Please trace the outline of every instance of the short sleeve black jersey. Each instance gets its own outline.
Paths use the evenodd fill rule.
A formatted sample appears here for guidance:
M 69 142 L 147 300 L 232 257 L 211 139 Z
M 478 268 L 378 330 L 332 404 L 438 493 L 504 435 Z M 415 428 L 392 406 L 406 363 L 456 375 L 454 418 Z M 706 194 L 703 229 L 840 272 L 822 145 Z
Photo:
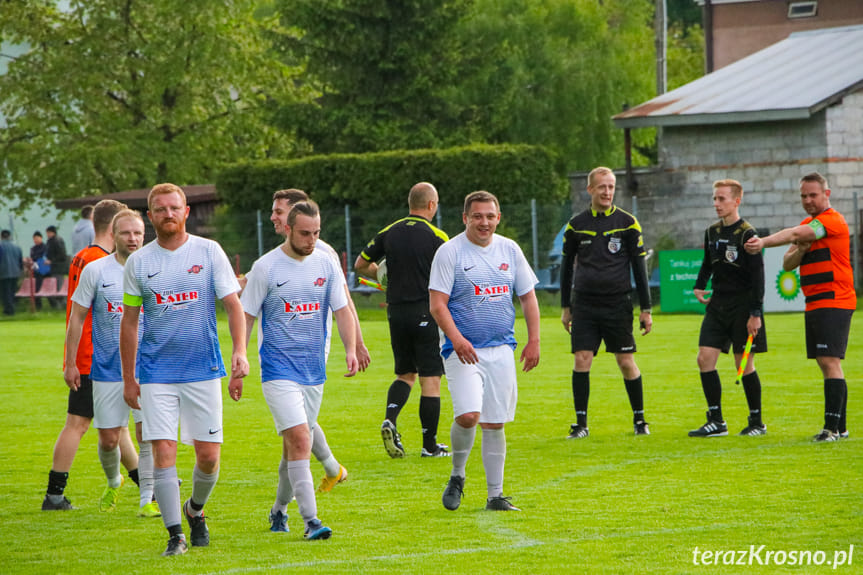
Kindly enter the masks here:
M 633 215 L 613 205 L 607 212 L 597 212 L 590 208 L 578 214 L 571 219 L 564 233 L 563 262 L 561 277 L 561 298 L 563 308 L 571 305 L 571 292 L 593 298 L 614 297 L 631 293 L 630 269 L 634 276 L 639 295 L 641 311 L 649 311 L 651 306 L 647 277 L 645 259 L 646 254 L 640 225 Z
M 401 304 L 428 301 L 428 288 L 431 263 L 438 248 L 449 239 L 446 233 L 436 227 L 423 217 L 411 215 L 391 224 L 380 231 L 366 246 L 359 255 L 367 261 L 378 262 L 386 257 L 387 273 L 387 282 L 386 299 L 388 304 Z
M 723 227 L 721 220 L 707 228 L 704 237 L 704 257 L 694 288 L 704 290 L 712 276 L 712 298 L 723 301 L 739 299 L 748 302 L 750 315 L 761 316 L 764 293 L 764 271 L 762 254 L 750 254 L 743 248 L 746 241 L 757 234 L 755 228 L 741 218 L 733 224 Z

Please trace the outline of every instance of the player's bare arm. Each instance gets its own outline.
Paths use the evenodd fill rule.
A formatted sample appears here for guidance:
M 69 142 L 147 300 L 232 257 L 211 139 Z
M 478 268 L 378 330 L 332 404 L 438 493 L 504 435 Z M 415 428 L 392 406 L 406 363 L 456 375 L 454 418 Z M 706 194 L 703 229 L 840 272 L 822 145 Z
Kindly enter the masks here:
M 371 279 L 377 279 L 378 266 L 376 262 L 372 262 L 367 260 L 361 256 L 358 256 L 355 262 L 354 267 L 355 271 L 359 274 Z
M 472 345 L 461 333 L 458 329 L 449 311 L 448 307 L 449 295 L 442 292 L 429 289 L 430 305 L 430 311 L 438 326 L 452 342 L 454 350 L 462 363 L 469 364 L 474 364 L 478 362 L 478 357 L 475 350 Z
M 244 378 L 249 372 L 249 367 L 246 349 L 246 334 L 245 315 L 237 293 L 232 293 L 222 299 L 228 318 L 229 328 L 232 340 L 231 377 Z
M 140 409 L 139 399 L 140 395 L 140 386 L 135 377 L 135 367 L 138 345 L 138 331 L 140 311 L 140 306 L 133 306 L 124 302 L 120 328 L 120 351 L 124 389 L 124 399 L 129 406 L 134 409 Z
M 519 299 L 527 326 L 528 334 L 528 341 L 522 351 L 520 359 L 523 364 L 523 371 L 528 372 L 538 365 L 540 357 L 540 313 L 535 290 L 531 291 L 519 297 Z
M 334 311 L 334 316 L 337 322 L 337 327 L 345 349 L 346 357 L 346 361 L 348 372 L 343 375 L 346 377 L 352 377 L 359 371 L 359 363 L 356 352 L 356 342 L 355 319 L 349 307 L 350 306 L 346 306 Z
M 699 302 L 703 304 L 708 304 L 711 298 L 712 290 L 697 289 L 693 289 L 693 292 Z
M 356 353 L 359 364 L 359 370 L 364 372 L 370 363 L 370 353 L 364 343 L 363 335 L 357 311 L 348 287 L 346 283 L 345 290 L 347 300 L 353 319 L 355 325 Z
M 232 372 L 229 382 L 229 395 L 234 401 L 238 401 L 241 399 L 243 390 L 243 380 L 245 376 L 235 376 Z M 248 346 L 251 340 L 251 335 L 257 317 L 248 314 L 244 312 L 245 322 L 245 337 L 246 345 Z
M 73 301 L 71 307 L 65 342 L 66 351 L 64 375 L 64 379 L 69 388 L 76 392 L 79 389 L 81 381 L 80 373 L 77 367 L 76 360 L 82 334 L 83 326 L 89 309 L 82 306 Z

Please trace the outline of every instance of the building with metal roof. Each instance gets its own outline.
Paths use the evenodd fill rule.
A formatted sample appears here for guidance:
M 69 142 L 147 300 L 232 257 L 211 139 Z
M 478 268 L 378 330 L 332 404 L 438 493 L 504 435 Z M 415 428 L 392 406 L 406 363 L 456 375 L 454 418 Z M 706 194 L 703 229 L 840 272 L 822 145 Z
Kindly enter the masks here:
M 793 33 L 787 38 L 690 83 L 615 116 L 613 122 L 624 130 L 660 126 L 657 167 L 635 173 L 637 209 L 649 245 L 660 240 L 682 247 L 699 247 L 706 227 L 716 219 L 712 204 L 712 181 L 731 177 L 741 182 L 745 192 L 740 214 L 759 229 L 775 231 L 796 224 L 806 215 L 800 205 L 798 180 L 804 174 L 817 170 L 827 178 L 832 190 L 831 204 L 844 214 L 859 243 L 861 226 L 855 204 L 855 195 L 863 195 L 863 26 L 850 26 Z

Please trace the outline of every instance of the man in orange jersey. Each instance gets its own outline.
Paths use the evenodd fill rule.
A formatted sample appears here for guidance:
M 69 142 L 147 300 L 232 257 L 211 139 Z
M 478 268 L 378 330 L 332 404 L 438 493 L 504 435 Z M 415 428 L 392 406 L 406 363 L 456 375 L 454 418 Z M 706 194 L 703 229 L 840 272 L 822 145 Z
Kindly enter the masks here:
M 850 238 L 849 229 L 844 217 L 830 206 L 831 191 L 825 178 L 816 171 L 801 178 L 800 187 L 802 206 L 809 216 L 797 226 L 784 229 L 765 238 L 751 238 L 744 246 L 749 253 L 758 253 L 762 248 L 791 244 L 783 259 L 784 270 L 791 270 L 800 267 L 801 284 L 806 300 L 805 322 L 807 357 L 816 360 L 824 376 L 825 422 L 823 430 L 812 439 L 819 442 L 832 441 L 848 436 L 846 423 L 847 386 L 841 364 L 846 352 L 852 314 L 857 307 L 850 256 Z
M 42 505 L 42 511 L 65 510 L 74 509 L 64 493 L 69 473 L 81 439 L 88 429 L 94 415 L 93 406 L 92 386 L 89 377 L 93 351 L 92 344 L 92 321 L 89 312 L 83 327 L 81 340 L 76 359 L 76 364 L 81 375 L 80 384 L 75 388 L 70 388 L 66 422 L 56 441 L 46 495 Z M 95 238 L 93 243 L 76 254 L 69 269 L 67 305 L 67 327 L 71 305 L 71 297 L 77 286 L 83 269 L 87 264 L 110 254 L 114 246 L 111 223 L 115 214 L 127 206 L 114 200 L 102 200 L 94 207 L 94 218 Z M 119 439 L 123 465 L 130 471 L 130 475 L 137 484 L 137 455 L 126 427 Z

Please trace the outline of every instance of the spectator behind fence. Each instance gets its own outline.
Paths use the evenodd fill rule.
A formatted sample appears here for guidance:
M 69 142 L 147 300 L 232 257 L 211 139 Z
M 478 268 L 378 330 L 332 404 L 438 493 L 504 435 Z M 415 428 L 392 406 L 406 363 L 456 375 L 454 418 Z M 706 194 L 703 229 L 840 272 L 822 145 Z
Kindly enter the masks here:
M 57 283 L 56 288 L 59 293 L 63 286 L 64 277 L 68 271 L 69 263 L 64 240 L 57 233 L 56 226 L 47 226 L 46 231 L 48 238 L 46 242 L 47 246 L 45 256 L 45 263 L 50 265 L 50 270 L 47 277 L 54 277 Z M 66 297 L 49 297 L 49 303 L 53 309 L 65 309 Z
M 72 247 L 71 254 L 76 254 L 93 243 L 95 238 L 95 230 L 93 220 L 94 207 L 91 205 L 86 205 L 81 210 L 81 219 L 75 225 L 73 229 L 71 243 Z
M 15 293 L 17 289 L 18 281 L 21 275 L 23 263 L 21 249 L 11 240 L 11 232 L 8 230 L 3 230 L 0 234 L 0 299 L 2 299 L 3 309 L 3 313 L 10 316 L 14 315 L 15 307 Z

